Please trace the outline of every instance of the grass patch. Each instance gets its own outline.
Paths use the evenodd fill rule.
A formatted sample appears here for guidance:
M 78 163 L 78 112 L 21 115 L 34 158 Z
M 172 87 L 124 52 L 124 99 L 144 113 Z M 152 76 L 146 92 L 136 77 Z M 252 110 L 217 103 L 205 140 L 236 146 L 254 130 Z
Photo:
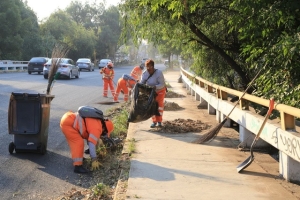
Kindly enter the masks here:
M 95 197 L 100 198 L 108 198 L 110 193 L 110 189 L 109 186 L 106 185 L 102 183 L 99 183 L 97 184 L 92 188 L 93 194 Z
M 132 139 L 128 140 L 128 152 L 129 156 L 133 155 L 131 154 L 134 153 L 136 149 L 136 144 L 135 146 L 136 141 L 133 137 Z

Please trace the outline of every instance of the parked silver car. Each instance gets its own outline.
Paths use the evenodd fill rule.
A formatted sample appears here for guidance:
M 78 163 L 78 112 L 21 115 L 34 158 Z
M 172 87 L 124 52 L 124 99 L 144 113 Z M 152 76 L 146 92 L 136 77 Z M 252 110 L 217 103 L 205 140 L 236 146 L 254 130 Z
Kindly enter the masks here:
M 111 59 L 101 59 L 98 65 L 99 69 L 104 68 L 106 66 L 107 66 L 108 63 L 113 61 L 109 60 Z
M 92 59 L 86 58 L 79 58 L 76 62 L 76 66 L 78 66 L 80 71 L 83 70 L 94 71 L 94 63 L 90 60 Z
M 57 62 L 59 67 L 58 66 L 57 73 L 61 73 L 60 74 L 59 78 L 66 78 L 70 79 L 74 77 L 77 78 L 79 78 L 80 74 L 80 70 L 79 70 L 78 66 L 76 66 L 73 60 L 69 58 L 51 58 L 53 59 L 49 59 L 49 60 L 44 66 L 43 70 L 43 74 L 45 79 L 48 79 L 50 68 L 51 70 L 52 60 L 54 61 L 52 62 Z

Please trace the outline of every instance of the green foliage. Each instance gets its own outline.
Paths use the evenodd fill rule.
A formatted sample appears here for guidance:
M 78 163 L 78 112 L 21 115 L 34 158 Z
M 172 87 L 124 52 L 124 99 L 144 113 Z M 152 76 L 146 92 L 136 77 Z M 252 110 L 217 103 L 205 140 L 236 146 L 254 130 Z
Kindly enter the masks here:
M 124 25 L 122 37 L 125 41 L 130 34 L 137 43 L 143 38 L 156 44 L 163 40 L 168 42 L 167 46 L 176 47 L 182 51 L 182 57 L 193 61 L 192 68 L 197 74 L 213 82 L 234 88 L 245 88 L 260 68 L 267 63 L 260 78 L 255 83 L 255 90 L 249 91 L 266 98 L 274 96 L 279 102 L 294 106 L 300 107 L 298 99 L 299 93 L 300 62 L 299 55 L 300 5 L 298 0 L 283 0 L 277 1 L 263 0 L 245 1 L 235 0 L 231 1 L 225 0 L 210 1 L 204 0 L 192 0 L 188 1 L 170 0 L 159 1 L 139 0 L 141 1 L 127 0 L 121 7 Z
M 95 45 L 94 41 L 97 39 L 92 30 L 87 30 L 81 25 L 76 24 L 64 11 L 60 11 L 51 15 L 45 23 L 41 25 L 42 32 L 45 34 L 44 37 L 49 39 L 49 46 L 45 46 L 46 49 L 50 49 L 53 44 L 52 42 L 53 40 L 58 41 L 65 44 L 69 47 L 70 50 L 67 56 L 75 60 L 76 60 L 80 57 L 92 57 L 94 51 Z M 46 37 L 47 35 L 51 38 Z
M 116 6 L 112 6 L 105 10 L 105 1 L 97 0 L 91 3 L 87 2 L 83 3 L 79 1 L 73 1 L 66 10 L 59 10 L 51 14 L 49 18 L 38 24 L 37 17 L 25 1 L 19 0 L 2 0 L 0 3 L 0 21 L 1 25 L 0 34 L 0 59 L 21 60 L 28 60 L 32 57 L 37 56 L 46 56 L 51 57 L 51 53 L 53 48 L 56 43 L 63 43 L 68 46 L 70 50 L 68 56 L 76 61 L 80 57 L 86 57 L 93 58 L 95 51 L 100 58 L 107 56 L 113 58 L 119 47 L 118 43 L 120 32 L 119 12 Z
M 94 194 L 97 198 L 108 198 L 109 196 L 110 190 L 109 186 L 108 186 L 103 183 L 99 183 L 97 184 L 94 186 L 93 186 L 92 190 Z
M 117 137 L 121 135 L 127 134 L 127 124 L 128 114 L 129 114 L 127 110 L 122 110 L 122 112 L 121 112 L 116 116 L 113 118 L 114 128 L 114 130 L 112 134 L 112 137 Z
M 22 47 L 24 39 L 22 37 L 23 19 L 26 24 L 26 18 L 22 18 L 21 14 L 24 9 L 26 9 L 23 4 L 20 0 L 0 0 L 0 22 L 1 26 L 0 31 L 0 59 L 9 60 L 22 59 Z
M 130 34 L 134 42 L 138 43 L 142 39 L 146 39 L 159 46 L 159 49 L 163 51 L 169 47 L 170 52 L 174 53 L 177 50 L 182 53 L 182 57 L 192 57 L 193 60 L 199 63 L 202 62 L 201 69 L 206 68 L 209 72 L 211 67 L 220 71 L 229 71 L 233 70 L 243 83 L 242 85 L 246 85 L 251 81 L 244 63 L 239 56 L 240 52 L 240 46 L 237 32 L 229 32 L 230 28 L 227 23 L 231 16 L 237 14 L 229 9 L 230 1 L 209 1 L 201 0 L 181 1 L 177 0 L 173 1 L 168 0 L 162 1 L 154 1 L 142 0 L 137 2 L 133 0 L 128 0 L 121 7 L 122 14 L 124 12 L 123 23 L 124 25 L 122 33 L 122 37 L 125 42 Z M 218 64 L 215 62 L 205 63 L 211 59 L 211 57 L 220 58 L 222 63 L 226 64 L 222 66 L 216 65 L 212 66 L 211 64 Z M 200 58 L 197 56 L 199 51 L 203 51 Z M 161 42 L 166 40 L 167 43 Z
M 136 141 L 133 137 L 132 139 L 130 139 L 126 142 L 128 142 L 128 147 L 127 151 L 128 149 L 128 153 L 131 157 L 132 153 L 134 153 L 136 149 L 136 143 L 135 145 Z
M 268 63 L 267 68 L 258 80 L 256 85 L 257 89 L 255 94 L 266 98 L 273 97 L 279 102 L 293 106 L 300 107 L 299 97 L 300 71 L 299 67 L 300 41 L 299 29 L 300 21 L 300 8 L 299 1 L 295 0 L 278 1 L 258 0 L 254 1 L 233 1 L 231 6 L 235 9 L 240 11 L 240 14 L 233 17 L 230 23 L 232 24 L 234 28 L 239 30 L 239 36 L 242 42 L 242 55 L 251 66 L 259 65 L 263 61 Z
M 119 38 L 121 33 L 120 20 L 120 16 L 117 7 L 113 6 L 105 10 L 101 16 L 101 20 L 99 28 L 100 32 L 98 36 L 98 39 L 96 48 L 97 54 L 100 59 L 103 58 L 109 58 L 114 59 L 114 56 L 119 47 Z

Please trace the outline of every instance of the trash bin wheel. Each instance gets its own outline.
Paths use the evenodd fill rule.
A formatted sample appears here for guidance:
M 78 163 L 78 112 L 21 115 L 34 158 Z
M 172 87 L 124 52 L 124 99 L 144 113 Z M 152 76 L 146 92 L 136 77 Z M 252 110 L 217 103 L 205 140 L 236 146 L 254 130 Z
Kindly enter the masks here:
M 9 148 L 8 149 L 10 154 L 12 154 L 13 153 L 15 149 L 15 145 L 14 142 L 10 142 L 12 143 L 9 143 Z

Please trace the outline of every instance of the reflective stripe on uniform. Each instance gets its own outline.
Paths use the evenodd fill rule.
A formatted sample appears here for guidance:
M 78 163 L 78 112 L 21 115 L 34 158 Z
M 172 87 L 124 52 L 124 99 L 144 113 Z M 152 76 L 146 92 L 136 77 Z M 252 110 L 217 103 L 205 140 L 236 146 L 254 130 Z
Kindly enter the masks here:
M 92 133 L 89 134 L 89 140 L 90 138 L 95 141 L 96 145 L 97 144 L 98 138 Z
M 73 162 L 83 162 L 83 158 L 73 158 Z
M 79 131 L 81 136 L 83 136 L 83 118 L 77 113 L 76 112 L 76 117 L 73 124 L 73 128 L 77 129 L 79 127 Z M 78 127 L 77 126 L 78 124 Z

